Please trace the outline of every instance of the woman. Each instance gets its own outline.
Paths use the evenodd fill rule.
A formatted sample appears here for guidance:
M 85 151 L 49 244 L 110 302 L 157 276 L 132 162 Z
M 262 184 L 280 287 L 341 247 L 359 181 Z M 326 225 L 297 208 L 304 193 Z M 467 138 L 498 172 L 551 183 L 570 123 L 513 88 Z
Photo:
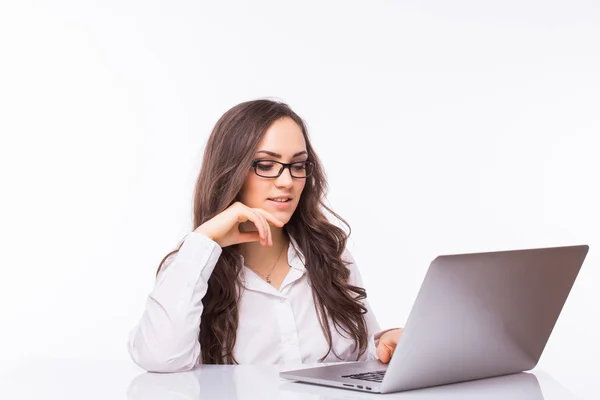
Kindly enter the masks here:
M 325 173 L 310 143 L 304 121 L 285 104 L 268 100 L 258 100 L 239 104 L 225 113 L 217 123 L 207 143 L 194 197 L 194 229 L 175 250 L 165 257 L 158 268 L 156 284 L 146 303 L 146 309 L 138 325 L 130 334 L 129 349 L 132 359 L 145 370 L 157 372 L 174 372 L 192 369 L 196 364 L 273 363 L 305 363 L 377 359 L 388 363 L 402 331 L 397 329 L 382 332 L 369 306 L 359 272 L 350 254 L 345 248 L 348 234 L 327 220 L 324 209 L 345 223 L 340 217 L 323 204 L 326 188 Z

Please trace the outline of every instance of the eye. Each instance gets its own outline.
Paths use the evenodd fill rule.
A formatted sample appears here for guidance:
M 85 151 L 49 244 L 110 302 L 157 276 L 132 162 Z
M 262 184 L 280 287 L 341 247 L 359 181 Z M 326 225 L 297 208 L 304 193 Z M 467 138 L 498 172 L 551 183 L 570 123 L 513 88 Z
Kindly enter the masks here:
M 293 167 L 295 171 L 302 171 L 306 169 L 306 163 L 302 162 L 303 163 L 297 163 L 293 164 Z
M 256 163 L 257 168 L 261 171 L 269 171 L 274 169 L 275 167 L 275 163 L 266 161 L 261 161 Z

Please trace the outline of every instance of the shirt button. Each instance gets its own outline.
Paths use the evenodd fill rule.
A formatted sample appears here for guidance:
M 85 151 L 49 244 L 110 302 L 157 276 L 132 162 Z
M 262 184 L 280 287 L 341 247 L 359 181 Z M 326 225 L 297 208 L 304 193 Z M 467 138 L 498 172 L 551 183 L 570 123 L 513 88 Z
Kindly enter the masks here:
M 286 299 L 284 298 L 280 298 L 280 303 L 285 303 L 286 301 Z

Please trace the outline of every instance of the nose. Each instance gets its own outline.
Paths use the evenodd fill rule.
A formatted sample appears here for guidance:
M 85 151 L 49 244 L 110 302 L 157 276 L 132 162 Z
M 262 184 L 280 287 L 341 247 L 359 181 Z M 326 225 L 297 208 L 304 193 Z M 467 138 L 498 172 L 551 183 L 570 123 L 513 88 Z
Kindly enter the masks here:
M 280 176 L 275 179 L 275 185 L 279 187 L 289 187 L 293 186 L 294 179 L 291 175 L 291 171 L 290 168 L 292 167 L 286 167 L 288 168 L 284 168 L 284 170 L 280 175 Z

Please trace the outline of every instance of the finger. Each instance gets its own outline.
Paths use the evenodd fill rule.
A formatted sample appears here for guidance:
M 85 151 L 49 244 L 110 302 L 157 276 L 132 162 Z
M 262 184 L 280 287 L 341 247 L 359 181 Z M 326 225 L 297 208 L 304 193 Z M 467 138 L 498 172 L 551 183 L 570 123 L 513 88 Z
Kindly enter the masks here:
M 281 227 L 283 227 L 285 224 L 270 213 L 267 211 L 263 209 L 257 208 L 256 210 L 265 216 L 266 220 L 271 222 L 275 225 Z
M 256 208 L 253 209 L 253 210 L 256 214 L 260 216 L 261 220 L 263 223 L 264 228 L 268 237 L 268 244 L 271 245 L 272 245 L 272 237 L 270 228 L 266 219 L 262 213 Z
M 259 216 L 264 228 L 265 234 L 267 238 L 267 242 L 266 245 L 272 245 L 272 238 L 270 229 L 268 223 L 263 215 L 258 212 L 255 211 L 257 210 L 254 210 Z
M 389 349 L 384 345 L 380 343 L 380 344 L 377 348 L 376 353 L 381 362 L 385 363 L 389 362 L 391 357 L 391 353 Z
M 269 239 L 269 244 L 272 245 L 273 245 L 272 237 L 272 233 L 269 225 L 267 220 L 266 219 L 262 214 L 262 220 L 264 221 L 265 227 L 268 233 Z
M 248 220 L 249 220 L 254 223 L 254 224 L 257 228 L 259 232 L 260 240 L 261 244 L 264 244 L 264 240 L 265 242 L 267 237 L 265 230 L 264 225 L 258 214 L 252 209 L 248 208 L 246 212 L 244 214 Z
M 271 237 L 271 245 L 273 244 L 272 239 L 272 231 L 271 226 L 269 222 L 270 221 L 276 226 L 283 227 L 285 224 L 281 221 L 265 210 L 264 209 L 256 208 L 255 210 L 259 213 L 265 217 L 266 225 L 267 223 L 267 228 Z

